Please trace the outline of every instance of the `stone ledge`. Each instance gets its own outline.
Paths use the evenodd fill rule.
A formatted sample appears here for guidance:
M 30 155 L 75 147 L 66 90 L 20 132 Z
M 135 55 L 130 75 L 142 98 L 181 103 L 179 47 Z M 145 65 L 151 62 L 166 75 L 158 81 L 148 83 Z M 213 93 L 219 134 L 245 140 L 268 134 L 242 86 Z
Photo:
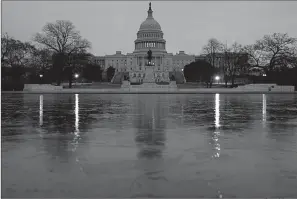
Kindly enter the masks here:
M 24 91 L 48 91 L 63 90 L 63 86 L 56 86 L 49 84 L 25 84 L 24 87 Z

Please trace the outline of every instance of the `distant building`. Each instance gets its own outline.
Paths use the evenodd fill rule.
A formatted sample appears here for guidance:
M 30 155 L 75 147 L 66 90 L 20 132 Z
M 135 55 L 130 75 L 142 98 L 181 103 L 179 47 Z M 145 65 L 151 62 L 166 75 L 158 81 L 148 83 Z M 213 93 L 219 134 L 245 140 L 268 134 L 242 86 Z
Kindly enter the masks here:
M 180 76 L 185 65 L 195 61 L 195 56 L 186 54 L 184 51 L 180 51 L 178 54 L 174 55 L 171 53 L 167 53 L 166 48 L 166 41 L 160 25 L 153 17 L 153 12 L 151 8 L 151 2 L 150 4 L 147 17 L 145 21 L 141 23 L 139 30 L 137 33 L 137 37 L 134 43 L 135 50 L 132 53 L 122 54 L 121 51 L 116 51 L 116 53 L 112 55 L 100 56 L 95 56 L 94 58 L 95 62 L 102 66 L 105 72 L 110 67 L 116 68 L 115 77 L 123 73 L 127 74 L 128 72 L 131 81 L 141 82 L 144 77 L 145 66 L 147 61 L 147 53 L 150 49 L 152 52 L 155 75 L 161 77 L 157 79 L 162 81 L 162 78 L 167 79 L 164 75 L 170 72 L 180 72 L 179 75 Z M 121 81 L 122 77 L 120 77 L 118 81 Z
M 185 51 L 180 51 L 176 54 L 168 53 L 166 50 L 166 41 L 164 38 L 164 34 L 159 23 L 153 18 L 153 12 L 150 3 L 146 20 L 141 23 L 139 30 L 136 34 L 137 38 L 134 42 L 134 51 L 131 53 L 124 54 L 120 51 L 116 51 L 116 53 L 112 55 L 100 56 L 96 56 L 92 59 L 104 69 L 103 76 L 106 76 L 106 72 L 109 67 L 112 67 L 116 69 L 115 76 L 112 81 L 117 81 L 118 83 L 122 81 L 124 73 L 129 76 L 131 81 L 141 82 L 144 78 L 144 73 L 147 60 L 147 52 L 151 49 L 153 58 L 152 59 L 154 66 L 155 75 L 159 77 L 158 80 L 162 81 L 169 78 L 164 76 L 169 73 L 173 74 L 178 72 L 177 76 L 181 77 L 184 79 L 182 70 L 186 65 L 199 60 L 204 60 L 210 62 L 207 54 L 199 55 L 190 55 L 185 53 Z M 225 53 L 216 53 L 214 64 L 215 68 L 222 68 L 225 63 Z

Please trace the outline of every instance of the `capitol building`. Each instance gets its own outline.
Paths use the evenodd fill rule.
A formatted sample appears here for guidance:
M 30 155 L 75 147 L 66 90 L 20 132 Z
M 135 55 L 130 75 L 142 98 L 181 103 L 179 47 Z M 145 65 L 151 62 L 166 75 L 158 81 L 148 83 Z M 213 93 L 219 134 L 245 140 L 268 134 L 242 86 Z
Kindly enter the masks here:
M 106 76 L 106 72 L 109 67 L 115 68 L 115 74 L 111 82 L 114 83 L 121 83 L 126 78 L 128 78 L 130 82 L 136 82 L 140 83 L 144 81 L 147 68 L 152 68 L 155 82 L 169 82 L 171 77 L 174 77 L 177 83 L 184 83 L 185 79 L 182 72 L 185 65 L 195 61 L 195 55 L 189 55 L 182 51 L 174 55 L 166 51 L 166 41 L 161 26 L 154 18 L 151 3 L 149 3 L 149 8 L 147 12 L 147 17 L 141 24 L 138 32 L 136 33 L 137 37 L 134 43 L 134 50 L 132 53 L 122 54 L 121 51 L 116 51 L 114 55 L 98 56 L 94 57 L 95 62 L 104 68 L 103 76 Z M 147 58 L 149 49 L 152 53 L 151 63 L 149 63 Z

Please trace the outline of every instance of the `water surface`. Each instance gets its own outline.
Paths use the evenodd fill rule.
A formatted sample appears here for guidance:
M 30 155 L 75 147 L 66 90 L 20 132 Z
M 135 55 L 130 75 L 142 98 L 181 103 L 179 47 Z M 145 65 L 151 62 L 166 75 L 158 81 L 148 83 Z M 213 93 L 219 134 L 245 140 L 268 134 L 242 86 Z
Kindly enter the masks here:
M 56 94 L 2 94 L 1 132 L 2 136 L 2 197 L 20 197 L 25 198 L 40 197 L 69 197 L 73 198 L 104 197 L 297 197 L 297 95 L 291 94 L 274 95 L 249 94 L 237 95 L 233 94 L 183 95 L 148 95 Z

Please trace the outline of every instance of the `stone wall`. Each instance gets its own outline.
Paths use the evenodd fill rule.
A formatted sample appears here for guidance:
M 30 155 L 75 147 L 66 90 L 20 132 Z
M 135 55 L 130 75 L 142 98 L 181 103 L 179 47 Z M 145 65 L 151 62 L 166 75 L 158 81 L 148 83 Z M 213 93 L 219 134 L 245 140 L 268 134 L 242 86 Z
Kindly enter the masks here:
M 24 91 L 50 91 L 61 90 L 64 88 L 61 86 L 56 86 L 48 84 L 25 84 L 24 87 Z
M 131 84 L 127 81 L 123 81 L 122 87 L 121 85 L 122 90 L 127 91 L 133 91 L 137 92 L 142 91 L 177 91 L 177 86 L 175 81 L 171 81 L 169 85 L 159 85 L 155 83 L 144 83 L 140 85 L 129 85 Z
M 274 84 L 248 84 L 246 85 L 237 87 L 236 90 L 245 91 L 266 91 L 283 92 L 293 92 L 294 90 L 294 86 L 282 86 Z

